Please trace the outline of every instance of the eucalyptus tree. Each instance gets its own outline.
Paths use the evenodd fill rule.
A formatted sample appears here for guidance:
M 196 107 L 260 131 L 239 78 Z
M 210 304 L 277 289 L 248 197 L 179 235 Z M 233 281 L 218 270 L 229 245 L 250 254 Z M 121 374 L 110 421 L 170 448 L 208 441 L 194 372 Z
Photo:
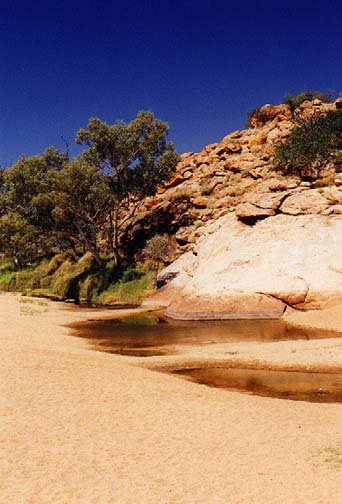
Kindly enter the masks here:
M 86 252 L 91 252 L 100 268 L 103 257 L 113 256 L 117 263 L 125 255 L 120 242 L 123 231 L 131 225 L 144 197 L 154 194 L 158 185 L 171 175 L 178 160 L 173 144 L 167 141 L 168 125 L 154 117 L 151 112 L 140 112 L 135 119 L 127 124 L 120 122 L 109 125 L 95 118 L 89 120 L 88 128 L 78 130 L 76 141 L 87 148 L 73 161 L 53 147 L 46 149 L 43 154 L 29 157 L 21 156 L 13 166 L 0 172 L 0 253 L 10 256 L 18 267 L 25 266 L 44 256 L 61 251 L 70 251 L 76 260 Z
M 57 175 L 67 160 L 66 156 L 51 146 L 43 154 L 29 157 L 21 156 L 15 164 L 1 173 L 0 201 L 0 251 L 12 259 L 17 267 L 21 267 L 31 263 L 43 256 L 53 251 L 56 244 L 53 233 L 54 223 L 52 212 L 54 205 L 51 195 L 57 188 Z
M 159 184 L 168 179 L 174 170 L 178 161 L 178 156 L 175 151 L 173 143 L 166 141 L 169 127 L 166 123 L 155 118 L 152 112 L 144 111 L 138 113 L 137 117 L 129 123 L 119 122 L 110 125 L 96 118 L 90 118 L 87 129 L 81 129 L 77 132 L 76 139 L 77 143 L 86 145 L 87 149 L 82 153 L 82 158 L 99 169 L 103 175 L 108 178 L 108 183 L 112 198 L 108 213 L 106 224 L 106 229 L 108 244 L 116 261 L 119 261 L 124 252 L 121 247 L 121 238 L 124 230 L 131 226 L 135 215 L 141 206 L 144 198 L 154 194 Z

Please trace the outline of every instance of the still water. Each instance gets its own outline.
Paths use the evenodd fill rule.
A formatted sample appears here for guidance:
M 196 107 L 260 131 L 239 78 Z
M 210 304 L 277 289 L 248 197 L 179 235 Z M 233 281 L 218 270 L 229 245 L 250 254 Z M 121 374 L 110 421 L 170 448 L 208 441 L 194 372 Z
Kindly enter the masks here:
M 146 314 L 112 320 L 95 320 L 78 324 L 73 324 L 72 328 L 77 336 L 86 338 L 94 349 L 117 354 L 143 357 L 179 354 L 182 346 L 201 346 L 222 343 L 247 342 L 269 342 L 291 340 L 341 337 L 342 334 L 293 328 L 288 327 L 282 320 L 244 320 L 205 322 L 183 321 L 173 321 L 154 314 Z M 232 367 L 209 367 L 207 363 L 195 369 L 178 369 L 172 372 L 187 379 L 201 384 L 263 396 L 315 402 L 342 402 L 342 374 L 287 371 L 277 371 L 262 369 L 248 369 Z
M 187 369 L 174 371 L 175 374 L 181 375 L 192 381 L 210 386 L 245 392 L 262 396 L 313 402 L 342 402 L 342 374 L 289 371 L 259 370 L 239 368 L 215 368 L 207 368 Z
M 242 320 L 220 321 L 176 321 L 153 314 L 144 314 L 119 319 L 103 320 L 97 320 L 71 325 L 77 335 L 88 339 L 92 346 L 98 350 L 125 355 L 139 356 L 162 355 L 168 355 L 177 353 L 177 348 L 184 345 L 207 345 L 217 343 L 225 343 L 253 341 L 265 342 L 332 337 L 336 334 L 288 327 L 282 320 Z

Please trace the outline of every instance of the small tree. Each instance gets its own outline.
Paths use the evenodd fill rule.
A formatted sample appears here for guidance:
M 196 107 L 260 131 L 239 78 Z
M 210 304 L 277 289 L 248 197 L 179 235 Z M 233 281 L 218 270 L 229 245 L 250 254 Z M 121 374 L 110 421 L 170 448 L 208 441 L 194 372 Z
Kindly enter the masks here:
M 158 185 L 170 177 L 176 166 L 178 159 L 173 144 L 167 141 L 168 125 L 154 117 L 152 112 L 143 111 L 139 113 L 135 119 L 129 123 L 118 122 L 110 126 L 96 118 L 90 119 L 87 129 L 80 129 L 77 134 L 76 139 L 78 143 L 87 145 L 88 149 L 82 155 L 83 159 L 97 167 L 107 176 L 112 197 L 112 201 L 108 216 L 107 227 L 108 242 L 116 261 L 119 261 L 122 254 L 121 245 L 121 237 L 124 230 L 132 224 L 133 218 L 141 206 L 144 197 L 154 194 Z
M 0 231 L 1 250 L 6 255 L 12 257 L 15 264 L 21 267 L 52 251 L 55 244 L 53 233 L 54 224 L 51 213 L 53 208 L 53 203 L 50 197 L 51 192 L 56 190 L 57 175 L 66 161 L 66 157 L 54 148 L 49 148 L 41 155 L 27 157 L 21 156 L 16 164 L 1 173 L 0 186 L 0 214 L 1 218 Z
M 35 261 L 44 254 L 45 250 L 44 242 L 35 227 L 29 224 L 25 218 L 19 214 L 14 212 L 10 212 L 0 217 L 0 250 L 7 258 L 11 259 L 17 268 L 21 268 Z
M 50 197 L 53 202 L 52 216 L 55 224 L 54 231 L 57 238 L 68 244 L 77 256 L 79 250 L 82 255 L 86 252 L 91 252 L 100 266 L 102 262 L 99 249 L 100 245 L 99 240 L 101 232 L 107 224 L 108 214 L 113 203 L 109 185 L 108 177 L 103 175 L 92 165 L 81 158 L 71 162 L 67 163 L 59 173 L 57 181 L 57 190 Z
M 113 254 L 117 263 L 123 254 L 120 241 L 122 233 L 130 224 L 144 197 L 153 194 L 159 184 L 170 176 L 176 165 L 178 158 L 172 143 L 165 141 L 168 129 L 167 124 L 154 118 L 152 112 L 140 112 L 135 120 L 127 124 L 119 122 L 111 126 L 96 119 L 90 119 L 87 129 L 81 129 L 77 134 L 77 141 L 88 147 L 76 160 L 70 161 L 66 155 L 51 147 L 41 155 L 29 157 L 22 156 L 9 170 L 0 170 L 0 252 L 12 257 L 16 265 L 20 267 L 44 255 L 61 250 L 71 252 L 76 260 L 86 252 L 91 252 L 100 267 L 103 255 Z
M 51 218 L 52 202 L 46 195 L 57 189 L 57 175 L 67 161 L 66 156 L 53 147 L 49 147 L 42 155 L 27 157 L 21 156 L 18 161 L 4 173 L 4 184 L 5 188 L 1 196 L 3 209 L 19 213 L 31 224 L 38 227 L 43 232 L 53 226 Z

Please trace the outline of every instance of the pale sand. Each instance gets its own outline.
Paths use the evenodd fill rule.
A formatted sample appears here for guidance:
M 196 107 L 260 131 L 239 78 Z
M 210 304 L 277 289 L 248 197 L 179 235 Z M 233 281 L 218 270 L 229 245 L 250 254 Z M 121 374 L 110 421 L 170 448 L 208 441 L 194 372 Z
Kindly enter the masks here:
M 342 304 L 338 304 L 329 308 L 321 310 L 315 310 L 304 312 L 292 310 L 291 309 L 285 318 L 292 325 L 303 327 L 310 327 L 317 328 L 325 330 L 333 330 L 342 332 Z
M 296 504 L 337 504 L 342 500 L 342 466 L 337 463 L 328 463 L 325 449 L 342 447 L 342 404 L 317 404 L 258 397 L 201 386 L 181 379 L 135 366 L 136 359 L 105 354 L 90 350 L 85 340 L 68 336 L 68 330 L 60 324 L 97 316 L 52 304 L 20 303 L 14 296 L 0 296 L 0 310 L 2 411 L 1 434 L 3 485 L 0 500 L 5 504 L 111 503 L 126 504 L 154 503 L 265 504 L 277 503 Z M 238 349 L 244 357 L 272 361 L 281 350 L 283 354 L 279 361 L 299 364 L 311 359 L 316 365 L 320 362 L 337 364 L 342 354 L 338 340 L 317 340 L 305 342 L 261 344 L 239 344 Z M 232 351 L 237 345 L 226 346 Z

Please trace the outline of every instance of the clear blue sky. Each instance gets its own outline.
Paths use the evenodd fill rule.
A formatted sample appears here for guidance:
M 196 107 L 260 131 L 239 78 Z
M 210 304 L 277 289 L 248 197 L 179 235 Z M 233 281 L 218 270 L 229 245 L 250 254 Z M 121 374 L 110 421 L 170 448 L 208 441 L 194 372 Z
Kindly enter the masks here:
M 97 116 L 110 123 L 118 119 L 131 120 L 140 109 L 149 109 L 170 124 L 170 138 L 175 141 L 178 152 L 201 149 L 206 144 L 218 140 L 229 132 L 242 127 L 248 110 L 264 103 L 280 102 L 285 93 L 307 89 L 342 91 L 342 0 L 249 1 L 163 0 L 88 0 L 30 1 L 0 0 L 0 165 L 11 164 L 21 153 L 28 155 L 40 152 L 48 145 L 63 147 L 61 136 L 65 137 L 72 147 L 71 154 L 78 153 L 73 141 L 76 130 L 86 125 L 89 116 Z

